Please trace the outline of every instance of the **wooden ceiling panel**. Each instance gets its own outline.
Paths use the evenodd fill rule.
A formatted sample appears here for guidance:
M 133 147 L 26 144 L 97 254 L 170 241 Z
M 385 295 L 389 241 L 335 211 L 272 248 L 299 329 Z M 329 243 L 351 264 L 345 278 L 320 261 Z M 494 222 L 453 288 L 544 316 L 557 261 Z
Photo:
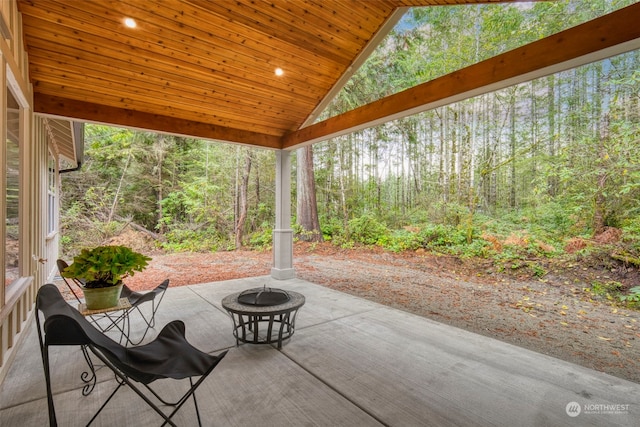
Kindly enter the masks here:
M 285 141 L 285 136 L 300 129 L 309 119 L 345 81 L 344 77 L 362 59 L 361 54 L 370 51 L 372 40 L 378 40 L 391 28 L 387 23 L 405 6 L 487 3 L 482 0 L 109 0 L 17 0 L 21 14 L 37 113 L 170 132 L 173 125 L 175 133 L 194 132 L 194 136 L 277 148 L 276 140 Z M 134 18 L 138 25 L 134 30 L 124 26 L 124 17 Z M 274 74 L 276 66 L 285 70 L 280 78 Z
M 244 32 L 236 31 L 232 33 L 228 31 L 228 21 L 218 15 L 210 13 L 206 15 L 197 9 L 188 11 L 180 10 L 172 10 L 168 7 L 159 7 L 153 2 L 149 8 L 146 3 L 134 2 L 132 6 L 126 8 L 129 17 L 143 16 L 151 11 L 155 14 L 153 23 L 141 23 L 139 33 L 134 33 L 133 36 L 141 35 L 143 42 L 150 37 L 155 38 L 160 46 L 174 52 L 184 51 L 187 56 L 193 55 L 193 59 L 209 64 L 214 71 L 223 71 L 226 67 L 234 74 L 246 70 L 253 74 L 247 77 L 259 81 L 258 73 L 273 74 L 273 67 L 265 67 L 265 63 L 281 56 L 285 63 L 297 58 L 292 53 L 292 46 L 273 43 L 266 46 L 254 30 L 244 28 Z M 319 61 L 317 56 L 308 54 L 300 57 L 304 61 L 298 65 L 312 71 L 332 65 L 330 60 Z M 203 21 L 208 23 L 211 31 L 201 30 Z M 320 74 L 317 78 L 326 80 L 331 77 L 331 72 L 324 75 Z M 171 1 L 168 6 L 179 4 Z M 235 30 L 243 29 L 235 27 Z
M 280 123 L 287 123 L 288 118 L 275 115 L 268 117 L 261 116 L 257 114 L 240 117 L 229 118 L 215 113 L 215 109 L 204 107 L 200 108 L 192 105 L 188 111 L 180 105 L 161 103 L 163 100 L 153 101 L 143 98 L 143 103 L 140 95 L 132 93 L 125 95 L 106 93 L 101 94 L 102 100 L 101 105 L 109 107 L 121 108 L 130 111 L 138 111 L 142 113 L 155 114 L 167 117 L 201 122 L 218 126 L 241 129 L 272 136 L 280 136 L 281 134 L 274 131 Z M 73 88 L 64 88 L 60 84 L 48 83 L 41 83 L 38 89 L 42 95 L 56 96 L 63 89 L 65 94 L 69 95 L 69 99 L 78 100 L 88 104 L 94 101 L 84 94 L 92 89 L 90 85 L 80 84 Z M 149 123 L 147 129 L 153 129 L 154 123 Z M 109 122 L 110 117 L 105 117 L 101 121 Z
M 284 51 L 293 49 L 306 51 L 319 58 L 325 58 L 347 67 L 351 59 L 349 51 L 361 45 L 358 39 L 345 32 L 332 31 L 322 28 L 322 24 L 316 18 L 313 25 L 305 20 L 289 18 L 287 23 L 279 14 L 280 9 L 267 3 L 257 1 L 252 3 L 237 2 L 210 2 L 206 0 L 190 0 L 202 8 L 201 12 L 205 19 L 215 16 L 224 17 L 225 23 L 232 22 L 236 31 L 244 37 L 253 39 L 261 43 L 271 44 L 278 50 Z
M 73 70 L 85 75 L 84 79 L 111 80 L 114 85 L 122 85 L 123 89 L 131 86 L 146 87 L 148 91 L 148 96 L 153 98 L 167 92 L 183 97 L 201 99 L 206 102 L 216 101 L 216 98 L 227 98 L 232 91 L 240 103 L 250 103 L 254 105 L 281 106 L 284 101 L 289 101 L 291 97 L 287 94 L 278 97 L 278 92 L 268 93 L 265 98 L 261 92 L 262 85 L 244 80 L 234 85 L 230 76 L 224 79 L 208 80 L 209 73 L 200 66 L 187 64 L 178 67 L 161 61 L 156 62 L 156 66 L 152 68 L 147 65 L 148 59 L 133 54 L 129 60 L 112 60 L 105 63 L 103 54 L 90 52 L 82 52 L 61 46 L 57 41 L 34 39 L 31 44 L 39 49 L 33 55 L 33 66 L 32 75 L 41 75 L 46 64 L 48 78 L 59 77 L 70 79 L 68 74 Z M 295 92 L 296 97 L 293 101 L 293 106 L 314 102 L 318 94 L 302 92 L 305 87 L 301 85 L 301 92 Z
M 119 85 L 111 92 L 120 96 L 124 93 L 142 93 L 144 97 L 147 91 L 158 91 L 157 95 L 152 98 L 156 100 L 157 113 L 169 114 L 162 105 L 162 99 L 171 96 L 180 97 L 180 102 L 187 110 L 195 107 L 200 104 L 206 113 L 211 112 L 211 106 L 227 105 L 225 111 L 235 109 L 234 118 L 241 111 L 248 112 L 244 117 L 262 117 L 265 121 L 268 116 L 276 117 L 285 113 L 276 102 L 256 102 L 255 97 L 238 98 L 233 100 L 228 99 L 224 94 L 219 95 L 216 91 L 204 90 L 193 85 L 190 91 L 179 92 L 170 85 L 166 90 L 168 95 L 162 97 L 162 92 L 157 90 L 158 85 L 163 85 L 165 82 L 148 75 L 144 81 L 138 80 L 134 82 L 135 86 L 128 87 Z M 88 68 L 79 69 L 69 68 L 63 77 L 59 75 L 57 83 L 61 85 L 65 83 L 65 79 L 72 78 L 80 82 L 98 82 L 105 87 L 118 84 L 117 77 L 102 70 L 92 70 Z M 48 73 L 52 76 L 56 75 L 57 70 L 48 66 L 46 58 L 41 61 L 42 65 L 37 66 L 35 72 Z M 115 97 L 110 105 L 117 107 L 121 104 L 120 97 Z M 44 82 L 39 82 L 37 89 L 41 94 L 45 92 Z M 91 101 L 87 95 L 79 98 L 85 101 Z M 184 84 L 179 87 L 183 89 L 190 85 Z M 61 88 L 52 90 L 56 92 L 60 92 Z M 303 118 L 301 113 L 299 119 Z
M 30 31 L 44 35 L 54 34 L 53 41 L 51 36 L 42 39 L 34 38 L 32 44 L 36 48 L 38 42 L 53 43 L 59 46 L 59 52 L 71 52 L 81 59 L 87 55 L 93 55 L 92 61 L 114 67 L 126 72 L 122 62 L 139 65 L 149 69 L 149 63 L 156 63 L 161 71 L 171 73 L 178 71 L 185 76 L 194 73 L 198 81 L 218 81 L 223 83 L 241 75 L 243 81 L 263 85 L 267 76 L 273 80 L 273 87 L 286 89 L 287 85 L 273 77 L 273 67 L 269 67 L 268 72 L 265 72 L 264 60 L 259 66 L 250 66 L 259 62 L 252 57 L 239 58 L 236 53 L 234 59 L 219 55 L 221 59 L 210 55 L 209 51 L 222 49 L 203 48 L 199 50 L 195 42 L 189 44 L 187 48 L 181 49 L 185 42 L 171 46 L 164 41 L 159 47 L 150 45 L 146 41 L 120 35 L 113 35 L 114 43 L 105 42 L 105 36 L 109 32 L 102 29 L 94 34 L 75 31 L 73 37 L 55 34 L 55 24 L 32 18 L 25 18 L 25 27 Z M 306 62 L 300 68 L 307 73 L 299 83 L 311 84 L 311 89 L 303 88 L 308 91 L 319 86 L 325 86 L 332 82 L 330 76 L 312 72 L 313 68 L 306 66 Z M 311 96 L 314 100 L 323 93 L 317 88 Z M 236 64 L 245 64 L 240 68 L 233 68 Z M 263 72 L 262 79 L 257 73 Z M 201 53 L 200 57 L 193 52 Z M 226 48 L 224 52 L 231 52 Z

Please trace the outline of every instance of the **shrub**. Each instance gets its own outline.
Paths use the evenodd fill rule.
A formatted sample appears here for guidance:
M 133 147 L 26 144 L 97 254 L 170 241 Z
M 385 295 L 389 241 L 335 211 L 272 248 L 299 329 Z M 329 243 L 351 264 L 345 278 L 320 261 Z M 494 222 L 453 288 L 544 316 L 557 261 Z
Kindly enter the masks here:
M 415 250 L 421 247 L 417 233 L 406 230 L 396 230 L 380 239 L 378 243 L 382 245 L 386 249 L 396 252 L 401 252 L 407 250 Z
M 423 248 L 438 248 L 454 246 L 465 244 L 467 240 L 466 230 L 461 230 L 456 227 L 437 224 L 431 224 L 424 227 L 418 234 L 418 240 Z
M 332 240 L 344 234 L 344 230 L 342 224 L 340 220 L 336 218 L 328 218 L 320 220 L 321 227 L 321 231 L 325 240 Z
M 259 249 L 267 249 L 271 247 L 273 239 L 273 229 L 269 227 L 266 227 L 261 230 L 259 230 L 251 234 L 249 238 L 250 244 L 253 247 Z
M 173 229 L 165 234 L 166 241 L 162 245 L 163 248 L 171 251 L 184 252 L 217 251 L 225 246 L 224 240 L 217 236 L 206 233 L 193 230 L 183 229 Z
M 479 257 L 486 258 L 490 256 L 494 253 L 492 244 L 485 240 L 476 238 L 472 242 L 461 247 L 460 255 L 467 257 Z
M 623 242 L 627 244 L 635 250 L 640 251 L 640 216 L 629 219 L 623 222 L 622 227 L 621 226 L 623 233 L 622 238 Z
M 385 238 L 388 233 L 386 226 L 378 221 L 370 215 L 363 215 L 363 216 L 350 220 L 348 223 L 350 234 L 350 238 L 355 242 L 367 245 L 374 245 L 380 240 Z

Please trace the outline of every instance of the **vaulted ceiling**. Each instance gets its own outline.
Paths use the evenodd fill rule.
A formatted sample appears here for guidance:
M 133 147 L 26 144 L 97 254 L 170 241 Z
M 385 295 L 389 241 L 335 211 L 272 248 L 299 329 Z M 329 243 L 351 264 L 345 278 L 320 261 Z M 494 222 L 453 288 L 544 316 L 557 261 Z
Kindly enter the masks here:
M 620 14 L 525 49 L 426 84 L 319 124 L 310 124 L 409 7 L 501 2 L 473 0 L 150 0 L 19 0 L 36 113 L 85 121 L 91 121 L 272 148 L 291 148 L 465 97 L 541 73 L 550 73 L 557 64 L 567 65 L 596 52 L 596 56 L 609 55 L 611 49 L 638 49 L 640 13 L 639 4 Z M 125 17 L 136 20 L 136 28 L 125 26 Z

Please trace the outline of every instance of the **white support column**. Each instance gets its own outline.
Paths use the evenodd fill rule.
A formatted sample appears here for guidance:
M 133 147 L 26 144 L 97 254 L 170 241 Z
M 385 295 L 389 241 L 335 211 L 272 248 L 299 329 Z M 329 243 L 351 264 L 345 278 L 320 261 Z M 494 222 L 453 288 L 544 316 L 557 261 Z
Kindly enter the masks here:
M 276 216 L 275 227 L 273 231 L 273 265 L 271 271 L 271 276 L 275 279 L 283 280 L 290 279 L 295 277 L 295 271 L 293 268 L 293 231 L 290 226 L 291 222 L 291 151 L 276 150 L 276 203 L 275 212 Z

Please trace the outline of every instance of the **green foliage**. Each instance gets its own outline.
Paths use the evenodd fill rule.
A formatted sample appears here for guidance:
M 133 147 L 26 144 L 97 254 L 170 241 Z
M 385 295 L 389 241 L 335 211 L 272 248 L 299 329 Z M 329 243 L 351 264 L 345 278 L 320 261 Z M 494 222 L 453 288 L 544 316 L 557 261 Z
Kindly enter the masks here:
M 225 240 L 215 233 L 208 232 L 203 230 L 195 230 L 176 228 L 170 230 L 165 233 L 165 240 L 162 244 L 163 248 L 170 251 L 185 252 L 213 252 L 226 246 Z
M 428 224 L 423 226 L 415 235 L 415 241 L 419 247 L 438 252 L 467 257 L 486 257 L 491 255 L 490 245 L 487 241 L 480 239 L 477 234 L 478 228 L 472 223 L 458 226 L 437 224 Z
M 332 217 L 330 218 L 324 218 L 320 220 L 321 231 L 325 240 L 331 240 L 343 235 L 344 235 L 344 231 L 343 226 L 339 218 Z
M 257 249 L 268 249 L 271 247 L 273 239 L 273 228 L 264 226 L 265 227 L 251 234 L 249 238 L 250 244 L 253 247 Z
M 303 233 L 305 231 L 303 227 L 294 220 L 291 226 L 292 232 L 293 230 L 294 239 L 296 239 L 296 236 Z
M 574 228 L 581 226 L 568 212 L 556 203 L 549 203 L 538 207 L 498 212 L 495 218 L 479 215 L 474 218 L 474 224 L 485 232 L 500 237 L 504 242 L 504 256 L 516 252 L 526 256 L 554 256 L 562 253 L 563 242 L 567 236 L 575 236 Z
M 625 295 L 621 295 L 621 291 L 623 286 L 620 282 L 611 280 L 604 282 L 596 281 L 592 282 L 591 287 L 584 290 L 589 293 L 594 297 L 612 302 L 619 301 L 628 301 L 633 305 L 634 302 L 633 299 L 627 300 Z M 629 296 L 633 297 L 633 292 Z
M 474 257 L 487 258 L 493 255 L 493 250 L 492 252 L 491 246 L 488 242 L 482 239 L 474 238 L 471 243 L 466 244 L 461 246 L 458 254 L 465 257 Z
M 378 239 L 378 244 L 379 244 L 386 249 L 395 252 L 400 252 L 408 250 L 417 250 L 420 246 L 419 238 L 416 233 L 402 229 L 403 230 L 396 230 L 390 233 L 386 233 L 385 235 Z
M 606 296 L 615 293 L 619 293 L 622 287 L 622 284 L 616 281 L 609 281 L 605 282 L 595 281 L 591 285 L 590 292 L 597 296 Z
M 100 246 L 89 249 L 85 248 L 73 259 L 73 263 L 60 273 L 64 277 L 75 278 L 84 281 L 86 288 L 100 288 L 119 285 L 125 277 L 134 275 L 136 271 L 143 271 L 148 264 L 151 258 L 134 251 L 127 247 L 123 246 Z
M 70 213 L 61 217 L 63 236 L 63 252 L 74 251 L 79 242 L 86 244 L 99 244 L 111 236 L 112 225 L 120 226 L 122 222 L 132 222 L 162 236 L 163 249 L 184 251 L 205 250 L 233 247 L 232 230 L 236 227 L 237 181 L 236 170 L 247 149 L 225 144 L 215 144 L 207 141 L 119 129 L 96 125 L 87 125 L 85 159 L 82 169 L 72 174 L 63 175 L 62 212 Z M 275 159 L 271 151 L 254 149 L 254 170 L 258 175 L 249 180 L 248 215 L 243 231 L 246 236 L 262 230 L 261 223 L 273 224 L 274 213 Z
M 189 223 L 198 224 L 205 223 L 217 213 L 217 207 L 213 204 L 205 202 L 205 195 L 218 190 L 217 186 L 200 181 L 194 181 L 186 183 L 181 183 L 180 188 L 170 193 L 162 200 L 161 204 L 163 212 L 162 222 L 166 224 L 170 224 L 174 222 L 181 223 Z
M 527 259 L 527 254 L 513 246 L 508 246 L 501 252 L 493 256 L 494 263 L 498 272 L 513 273 L 524 271 L 525 273 L 533 275 L 535 277 L 542 277 L 547 274 L 547 270 L 537 261 Z
M 529 262 L 528 267 L 531 271 L 534 276 L 537 277 L 542 277 L 547 274 L 547 270 L 537 262 Z
M 430 222 L 447 225 L 448 226 L 459 226 L 470 214 L 468 207 L 458 203 L 452 202 L 440 202 L 432 205 L 428 208 Z
M 430 224 L 420 229 L 422 230 L 418 233 L 418 237 L 421 247 L 426 248 L 441 248 L 457 246 L 465 244 L 467 241 L 467 237 L 465 231 L 457 227 L 449 225 L 434 224 Z
M 60 219 L 61 234 L 60 243 L 62 247 L 62 253 L 64 257 L 69 257 L 79 252 L 85 247 L 100 246 L 104 242 L 120 233 L 127 224 L 119 221 L 106 222 L 102 221 L 98 218 L 88 215 L 86 209 L 87 204 L 75 200 L 68 209 L 62 211 Z
M 384 238 L 388 232 L 386 226 L 371 215 L 364 215 L 348 221 L 349 233 L 349 238 L 355 242 L 367 245 L 373 245 L 378 243 L 380 239 Z
M 631 249 L 637 252 L 640 252 L 640 215 L 631 218 L 627 218 L 622 224 L 623 236 L 623 241 L 629 245 Z
M 620 295 L 619 298 L 622 302 L 625 302 L 634 307 L 640 303 L 640 286 L 636 286 L 631 288 L 630 287 L 628 294 L 626 295 Z
M 351 249 L 355 248 L 355 244 L 353 240 L 348 240 L 342 237 L 333 240 L 334 245 L 340 246 L 341 248 L 346 249 Z

